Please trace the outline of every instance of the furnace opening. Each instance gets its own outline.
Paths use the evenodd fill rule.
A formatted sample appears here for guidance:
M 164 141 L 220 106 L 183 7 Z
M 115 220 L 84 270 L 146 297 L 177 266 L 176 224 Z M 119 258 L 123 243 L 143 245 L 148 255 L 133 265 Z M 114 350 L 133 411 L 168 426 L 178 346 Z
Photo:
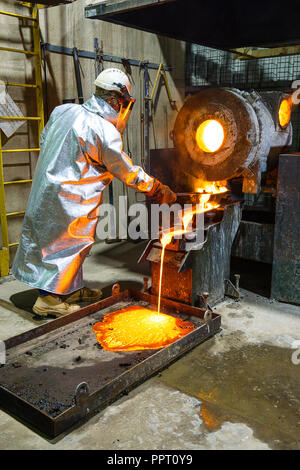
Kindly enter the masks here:
M 201 123 L 198 128 L 196 134 L 196 140 L 198 145 L 203 151 L 211 153 L 216 151 L 220 149 L 224 141 L 224 130 L 222 125 L 218 121 L 213 119 L 209 119 Z
M 281 102 L 278 113 L 278 117 L 280 126 L 284 128 L 285 127 L 289 124 L 291 116 L 291 107 L 290 103 L 288 99 L 283 99 Z

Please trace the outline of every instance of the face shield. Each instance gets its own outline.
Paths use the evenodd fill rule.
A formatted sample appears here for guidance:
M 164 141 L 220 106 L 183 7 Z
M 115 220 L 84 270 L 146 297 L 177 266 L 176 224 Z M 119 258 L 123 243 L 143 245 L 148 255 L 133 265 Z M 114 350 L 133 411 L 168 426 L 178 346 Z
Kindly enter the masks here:
M 119 88 L 120 92 L 119 102 L 118 119 L 116 124 L 116 128 L 122 135 L 124 132 L 131 114 L 132 109 L 135 102 L 135 99 L 131 97 L 128 90 L 126 86 L 121 84 L 122 83 L 114 83 L 115 86 Z
M 117 122 L 116 127 L 116 128 L 122 135 L 124 132 L 131 114 L 132 109 L 135 102 L 135 99 L 130 97 L 129 99 L 124 99 L 122 100 Z
M 106 117 L 116 128 L 123 135 L 129 119 L 135 102 L 135 99 L 131 97 L 126 86 L 119 84 L 113 83 L 120 90 L 119 92 L 113 91 L 104 91 L 100 96 L 110 107 L 112 112 L 110 118 Z

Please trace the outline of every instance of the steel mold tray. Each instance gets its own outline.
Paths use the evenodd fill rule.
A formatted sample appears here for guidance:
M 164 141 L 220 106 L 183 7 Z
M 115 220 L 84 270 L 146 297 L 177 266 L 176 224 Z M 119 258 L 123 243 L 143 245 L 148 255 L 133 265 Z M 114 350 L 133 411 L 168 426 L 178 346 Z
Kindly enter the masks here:
M 162 298 L 161 311 L 189 320 L 196 326 L 193 331 L 170 345 L 162 349 L 125 352 L 104 351 L 97 342 L 96 337 L 92 330 L 92 325 L 106 314 L 131 305 L 138 305 L 156 309 L 157 297 L 147 293 L 130 290 L 120 292 L 118 286 L 114 286 L 112 296 L 96 303 L 87 306 L 74 313 L 54 320 L 21 334 L 6 340 L 7 356 L 7 363 L 0 368 L 0 407 L 48 438 L 54 438 L 106 406 L 117 398 L 162 369 L 186 352 L 216 333 L 221 327 L 221 318 L 218 314 L 188 305 Z

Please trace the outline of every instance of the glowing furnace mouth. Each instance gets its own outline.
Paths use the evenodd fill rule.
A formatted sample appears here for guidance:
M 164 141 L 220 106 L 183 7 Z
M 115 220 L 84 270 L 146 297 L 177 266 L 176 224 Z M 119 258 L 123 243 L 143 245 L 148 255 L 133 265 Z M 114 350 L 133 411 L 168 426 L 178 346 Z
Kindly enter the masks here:
M 196 140 L 199 147 L 205 152 L 211 153 L 215 152 L 220 149 L 223 144 L 224 140 L 224 130 L 222 125 L 218 121 L 213 119 L 209 119 L 201 123 L 198 128 L 196 132 Z
M 290 103 L 288 99 L 283 99 L 281 102 L 278 113 L 278 117 L 280 126 L 283 128 L 287 127 L 290 121 L 291 117 L 291 107 Z

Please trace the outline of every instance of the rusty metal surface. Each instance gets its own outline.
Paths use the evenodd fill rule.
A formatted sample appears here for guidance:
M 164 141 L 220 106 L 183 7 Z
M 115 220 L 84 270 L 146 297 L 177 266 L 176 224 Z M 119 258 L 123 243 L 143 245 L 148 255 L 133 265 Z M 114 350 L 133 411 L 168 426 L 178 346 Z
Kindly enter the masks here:
M 150 174 L 159 179 L 162 183 L 170 186 L 174 192 L 190 192 L 195 190 L 194 185 L 190 183 L 186 175 L 180 172 L 177 166 L 177 162 L 179 157 L 175 148 L 169 148 L 165 149 L 154 149 L 150 150 Z
M 204 180 L 215 181 L 226 179 L 242 172 L 252 161 L 255 156 L 254 148 L 259 140 L 259 125 L 254 110 L 246 100 L 231 90 L 216 88 L 207 88 L 192 96 L 185 102 L 176 119 L 174 127 L 174 142 L 180 156 L 179 164 L 193 175 Z M 208 153 L 201 150 L 196 141 L 196 132 L 199 125 L 207 119 L 215 119 L 222 124 L 225 133 L 224 142 L 220 149 L 213 153 Z
M 242 189 L 244 193 L 251 194 L 257 194 L 260 192 L 261 178 L 260 164 L 256 162 L 256 164 L 251 170 L 247 169 L 243 172 L 243 176 L 244 176 Z
M 298 304 L 300 304 L 300 243 L 299 239 L 300 229 L 300 154 L 281 155 L 279 160 L 278 181 L 278 189 L 276 207 L 273 265 L 271 296 L 278 300 Z
M 174 244 L 168 245 L 166 249 L 162 285 L 163 296 L 172 299 L 178 299 L 193 305 L 198 305 L 199 298 L 205 291 L 210 293 L 208 303 L 213 306 L 224 298 L 225 290 L 225 279 L 229 279 L 230 271 L 230 260 L 232 245 L 240 223 L 242 210 L 240 201 L 229 201 L 221 211 L 212 211 L 206 214 L 204 244 L 193 246 L 189 251 L 185 251 L 185 239 L 176 240 Z M 158 241 L 150 241 L 138 262 L 151 261 L 151 267 L 152 283 L 151 292 L 158 294 L 159 272 L 159 265 L 161 254 L 161 248 Z
M 274 233 L 274 224 L 261 223 L 242 220 L 232 247 L 232 256 L 245 259 L 268 263 L 272 263 L 273 257 Z
M 40 337 L 67 325 L 101 309 L 107 308 L 115 302 L 115 298 L 112 296 L 100 301 L 82 308 L 76 312 L 73 313 L 54 320 L 15 336 L 7 339 L 4 342 L 7 350 L 11 348 L 35 339 Z M 127 293 L 125 291 L 120 294 L 119 298 L 126 298 Z
M 176 299 L 179 301 L 184 302 L 188 304 L 192 304 L 192 268 L 182 272 L 178 272 L 178 267 L 171 264 L 164 263 L 164 268 L 162 282 L 162 296 L 171 299 Z M 158 296 L 159 288 L 160 264 L 156 262 L 151 264 L 151 293 Z
M 197 305 L 198 297 L 205 292 L 209 292 L 208 303 L 214 305 L 223 300 L 225 292 L 225 279 L 229 279 L 230 273 L 230 261 L 232 244 L 238 229 L 241 219 L 241 207 L 238 203 L 227 207 L 224 214 L 224 217 L 221 223 L 210 228 L 207 233 L 207 238 L 206 242 L 201 250 L 191 252 L 187 262 L 187 267 L 191 267 L 193 271 L 193 305 Z
M 181 266 L 186 256 L 186 252 L 181 252 L 173 250 L 166 249 L 164 257 L 164 267 L 170 265 L 174 267 L 175 267 L 178 271 Z M 151 262 L 153 263 L 160 264 L 162 251 L 161 247 L 157 247 L 154 245 L 147 257 L 146 260 Z
M 119 293 L 116 289 L 113 296 L 84 308 L 81 316 L 70 314 L 64 325 L 56 320 L 47 324 L 49 330 L 41 332 L 38 327 L 22 337 L 24 341 L 11 339 L 8 344 L 7 364 L 0 369 L 0 403 L 1 407 L 50 437 L 56 436 L 100 408 L 102 408 L 128 390 L 164 367 L 172 361 L 219 330 L 220 326 L 220 316 L 214 313 L 212 323 L 213 329 L 209 330 L 204 319 L 204 310 L 162 298 L 162 311 L 192 321 L 195 326 L 195 330 L 166 348 L 158 350 L 149 350 L 129 352 L 117 352 L 105 351 L 99 347 L 91 326 L 106 314 L 129 305 L 149 306 L 155 310 L 157 303 L 157 297 L 146 293 L 131 291 Z

